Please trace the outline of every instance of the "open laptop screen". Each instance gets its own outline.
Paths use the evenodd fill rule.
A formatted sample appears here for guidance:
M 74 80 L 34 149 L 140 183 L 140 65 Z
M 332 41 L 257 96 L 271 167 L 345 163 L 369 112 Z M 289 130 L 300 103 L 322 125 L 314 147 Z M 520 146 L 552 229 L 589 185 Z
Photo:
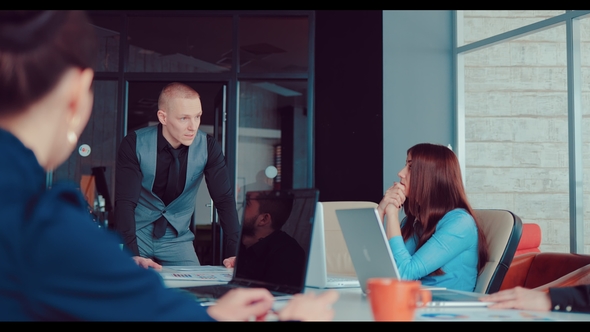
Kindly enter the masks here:
M 243 205 L 242 228 L 238 252 L 234 269 L 234 276 L 232 281 L 244 286 L 253 287 L 262 287 L 279 292 L 292 293 L 301 292 L 304 287 L 310 248 L 315 210 L 319 194 L 317 189 L 294 189 L 274 191 L 255 191 L 247 192 Z

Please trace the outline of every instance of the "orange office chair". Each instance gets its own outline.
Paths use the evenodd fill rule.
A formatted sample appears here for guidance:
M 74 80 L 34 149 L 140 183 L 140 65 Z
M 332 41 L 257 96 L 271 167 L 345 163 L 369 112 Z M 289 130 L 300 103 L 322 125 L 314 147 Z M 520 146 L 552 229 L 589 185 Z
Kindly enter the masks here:
M 546 291 L 548 288 L 572 286 L 583 284 L 590 284 L 590 255 L 568 253 L 546 252 L 532 252 L 515 257 L 511 265 L 501 286 L 500 290 L 509 289 L 518 286 L 526 288 Z

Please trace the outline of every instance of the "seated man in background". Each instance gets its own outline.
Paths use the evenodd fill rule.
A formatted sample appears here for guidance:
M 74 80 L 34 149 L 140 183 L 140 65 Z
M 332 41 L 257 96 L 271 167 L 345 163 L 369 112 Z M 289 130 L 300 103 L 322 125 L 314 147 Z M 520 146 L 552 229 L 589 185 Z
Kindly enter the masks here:
M 247 193 L 240 247 L 239 263 L 235 261 L 235 257 L 224 261 L 225 267 L 233 267 L 236 263 L 240 264 L 239 273 L 236 277 L 260 280 L 276 284 L 297 286 L 303 283 L 306 253 L 295 239 L 281 229 L 289 218 L 292 210 L 293 198 L 278 197 L 271 191 L 266 192 L 251 192 Z

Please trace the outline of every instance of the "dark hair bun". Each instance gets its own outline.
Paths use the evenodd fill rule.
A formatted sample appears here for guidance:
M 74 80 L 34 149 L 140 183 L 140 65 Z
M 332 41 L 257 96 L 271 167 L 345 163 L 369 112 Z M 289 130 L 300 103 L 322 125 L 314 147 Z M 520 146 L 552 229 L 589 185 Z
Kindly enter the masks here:
M 38 100 L 53 88 L 67 69 L 72 67 L 83 68 L 92 68 L 97 58 L 97 42 L 95 29 L 90 23 L 85 11 L 78 10 L 42 11 L 0 10 L 0 116 L 18 112 Z
M 0 45 L 2 50 L 14 52 L 24 52 L 32 49 L 54 36 L 65 20 L 67 13 L 66 11 L 57 11 L 53 10 L 49 11 L 29 10 L 7 10 L 5 11 L 0 11 Z

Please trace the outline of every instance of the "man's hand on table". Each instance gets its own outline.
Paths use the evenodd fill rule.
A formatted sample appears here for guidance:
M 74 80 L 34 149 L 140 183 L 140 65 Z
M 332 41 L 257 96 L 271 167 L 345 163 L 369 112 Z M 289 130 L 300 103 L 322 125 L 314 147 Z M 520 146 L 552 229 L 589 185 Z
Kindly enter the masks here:
M 223 260 L 223 265 L 227 268 L 233 268 L 235 264 L 235 261 L 236 257 L 234 256 L 227 258 Z
M 133 256 L 133 259 L 138 266 L 148 269 L 150 267 L 158 271 L 162 271 L 162 266 L 151 259 L 138 256 Z
M 551 310 L 551 300 L 548 293 L 540 291 L 518 287 L 483 296 L 479 299 L 482 301 L 488 302 L 495 302 L 489 308 L 504 309 L 537 310 L 542 311 L 547 311 Z

